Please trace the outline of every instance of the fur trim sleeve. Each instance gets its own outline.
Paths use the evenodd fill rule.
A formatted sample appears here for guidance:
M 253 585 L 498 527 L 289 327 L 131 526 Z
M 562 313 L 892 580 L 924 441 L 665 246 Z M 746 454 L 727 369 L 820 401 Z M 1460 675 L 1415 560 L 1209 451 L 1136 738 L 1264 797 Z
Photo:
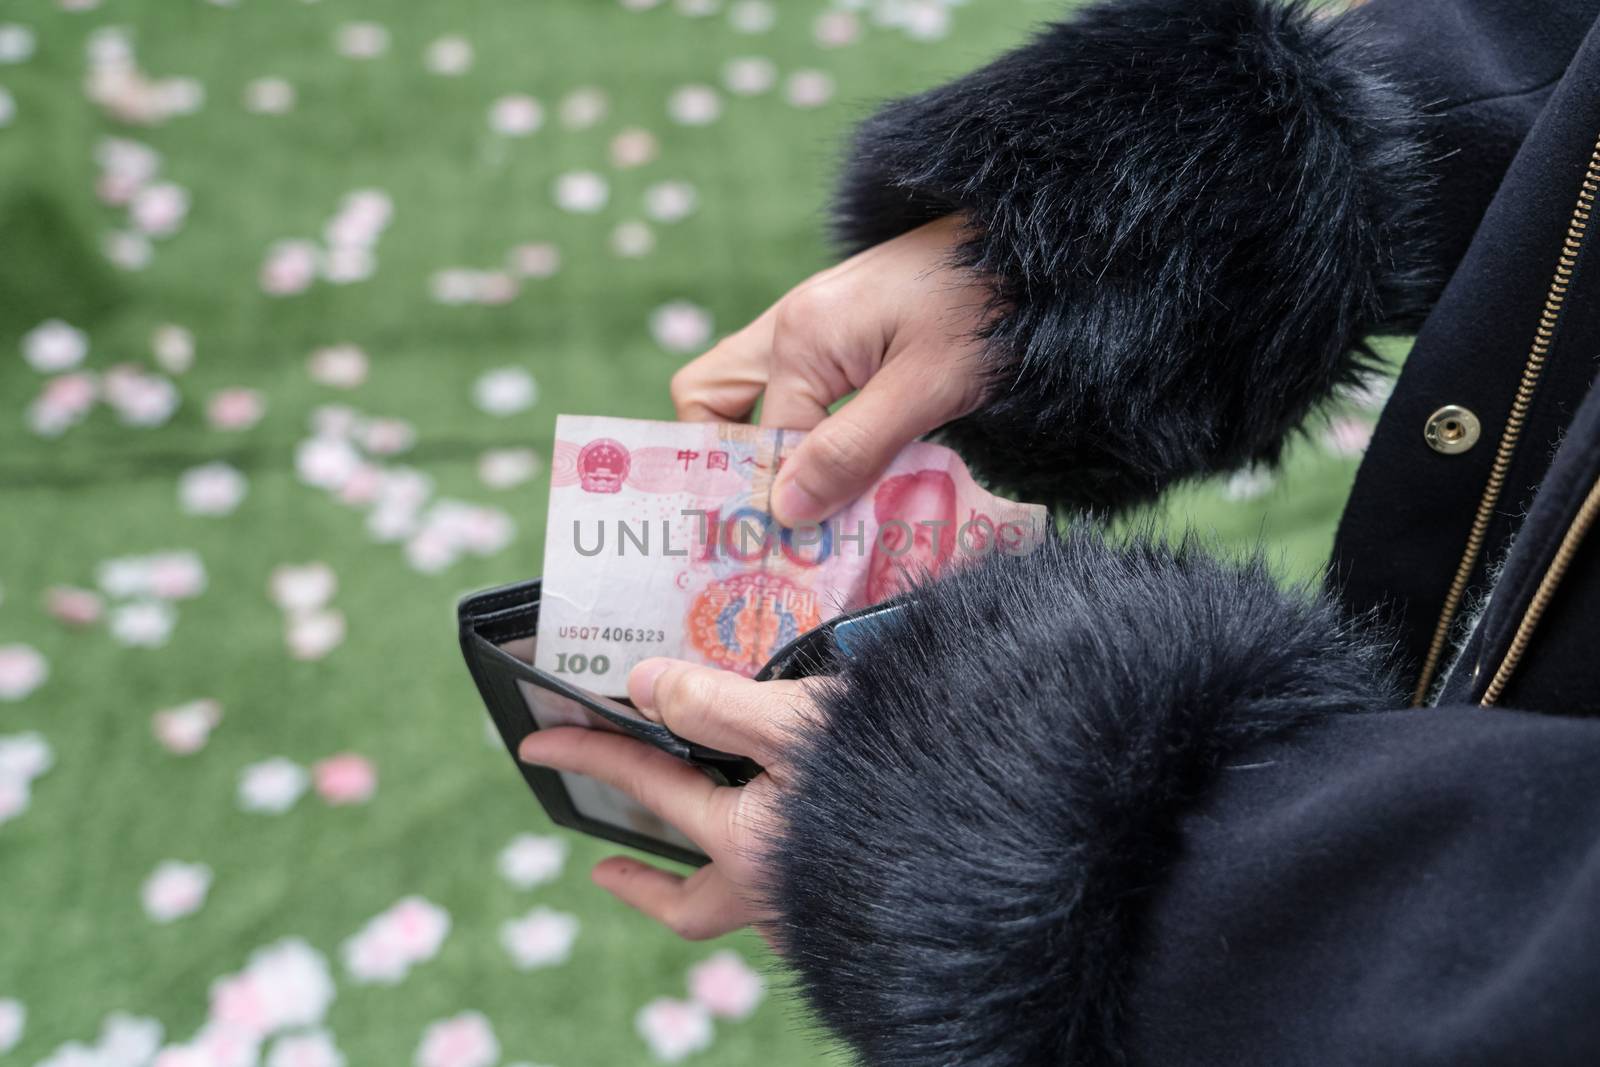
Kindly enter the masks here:
M 938 217 L 961 213 L 971 226 L 959 263 L 991 279 L 997 292 L 985 352 L 992 383 L 988 405 L 944 432 L 987 478 L 1029 498 L 1076 506 L 1112 507 L 1150 497 L 1177 479 L 1275 459 L 1283 441 L 1317 402 L 1360 370 L 1363 337 L 1415 327 L 1433 293 L 1418 222 L 1424 199 L 1418 112 L 1387 80 L 1350 22 L 1319 18 L 1305 3 L 1270 0 L 1102 0 L 1047 28 L 1031 43 L 948 85 L 891 104 L 860 127 L 836 201 L 836 230 L 847 249 L 864 248 Z
M 1224 564 L 1191 547 L 1112 546 L 1082 530 L 1022 558 L 995 557 L 924 587 L 904 615 L 882 622 L 824 693 L 824 714 L 797 739 L 769 864 L 774 931 L 818 1017 L 875 1067 L 994 1066 L 1114 1063 L 1142 900 L 1174 857 L 1178 820 L 1227 756 L 1331 713 L 1399 705 L 1379 647 L 1343 626 L 1329 602 L 1282 593 L 1260 563 Z

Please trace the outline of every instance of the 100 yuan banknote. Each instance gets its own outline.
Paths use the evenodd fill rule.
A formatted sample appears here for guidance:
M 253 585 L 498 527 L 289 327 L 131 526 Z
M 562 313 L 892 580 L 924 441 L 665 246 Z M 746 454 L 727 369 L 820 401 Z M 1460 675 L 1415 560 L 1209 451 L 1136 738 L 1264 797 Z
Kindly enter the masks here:
M 879 602 L 965 558 L 997 551 L 1021 554 L 1037 544 L 1047 521 L 1045 508 L 999 499 L 976 484 L 955 452 L 921 441 L 908 446 L 865 494 L 823 522 L 782 529 L 768 506 L 774 477 L 805 434 L 743 425 L 668 422 L 562 415 L 556 421 L 536 665 L 598 693 L 625 696 L 628 671 L 644 657 L 667 655 L 751 675 L 782 645 L 838 613 Z

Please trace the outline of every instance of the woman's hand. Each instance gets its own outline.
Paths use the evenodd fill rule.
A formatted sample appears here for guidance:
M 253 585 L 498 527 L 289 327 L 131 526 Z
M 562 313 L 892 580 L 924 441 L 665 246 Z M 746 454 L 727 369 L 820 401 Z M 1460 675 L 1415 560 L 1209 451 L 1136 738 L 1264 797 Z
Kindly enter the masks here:
M 766 772 L 740 788 L 717 786 L 694 768 L 639 741 L 611 732 L 574 727 L 539 730 L 523 741 L 519 755 L 526 762 L 586 775 L 619 789 L 680 830 L 713 861 L 686 878 L 625 857 L 612 857 L 596 865 L 591 877 L 602 888 L 689 940 L 707 939 L 763 920 L 758 895 L 762 850 L 784 778 L 784 747 L 793 729 L 816 711 L 809 681 L 755 682 L 735 674 L 659 657 L 641 662 L 629 676 L 629 695 L 642 713 L 686 738 L 717 749 L 750 757 L 763 766 Z
M 775 517 L 786 526 L 821 520 L 862 493 L 906 444 L 977 407 L 984 391 L 976 341 L 992 297 L 987 285 L 950 263 L 962 236 L 962 221 L 950 216 L 869 249 L 801 283 L 750 324 L 679 370 L 671 385 L 678 418 L 691 421 L 743 421 L 763 396 L 761 425 L 811 431 L 785 465 L 772 493 Z M 828 406 L 858 389 L 858 394 L 832 416 Z

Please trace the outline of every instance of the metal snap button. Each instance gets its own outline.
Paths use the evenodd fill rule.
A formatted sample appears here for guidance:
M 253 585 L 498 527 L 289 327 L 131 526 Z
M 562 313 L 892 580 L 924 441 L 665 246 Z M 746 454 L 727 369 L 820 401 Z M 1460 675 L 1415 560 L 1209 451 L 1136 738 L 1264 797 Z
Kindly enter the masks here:
M 1479 440 L 1481 429 L 1478 417 L 1471 411 L 1459 405 L 1444 405 L 1428 416 L 1423 435 L 1429 447 L 1442 454 L 1458 454 L 1471 449 Z

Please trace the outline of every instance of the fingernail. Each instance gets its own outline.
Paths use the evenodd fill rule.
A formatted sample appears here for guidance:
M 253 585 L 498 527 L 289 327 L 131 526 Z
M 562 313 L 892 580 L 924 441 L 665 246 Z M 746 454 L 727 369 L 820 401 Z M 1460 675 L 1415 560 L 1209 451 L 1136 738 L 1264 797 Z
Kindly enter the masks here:
M 772 504 L 774 514 L 781 524 L 791 528 L 801 523 L 818 520 L 824 516 L 824 506 L 821 500 L 791 477 L 780 481 L 774 490 Z
M 671 660 L 657 657 L 643 660 L 631 670 L 627 684 L 629 697 L 638 709 L 654 720 L 654 691 L 655 683 L 671 664 Z

